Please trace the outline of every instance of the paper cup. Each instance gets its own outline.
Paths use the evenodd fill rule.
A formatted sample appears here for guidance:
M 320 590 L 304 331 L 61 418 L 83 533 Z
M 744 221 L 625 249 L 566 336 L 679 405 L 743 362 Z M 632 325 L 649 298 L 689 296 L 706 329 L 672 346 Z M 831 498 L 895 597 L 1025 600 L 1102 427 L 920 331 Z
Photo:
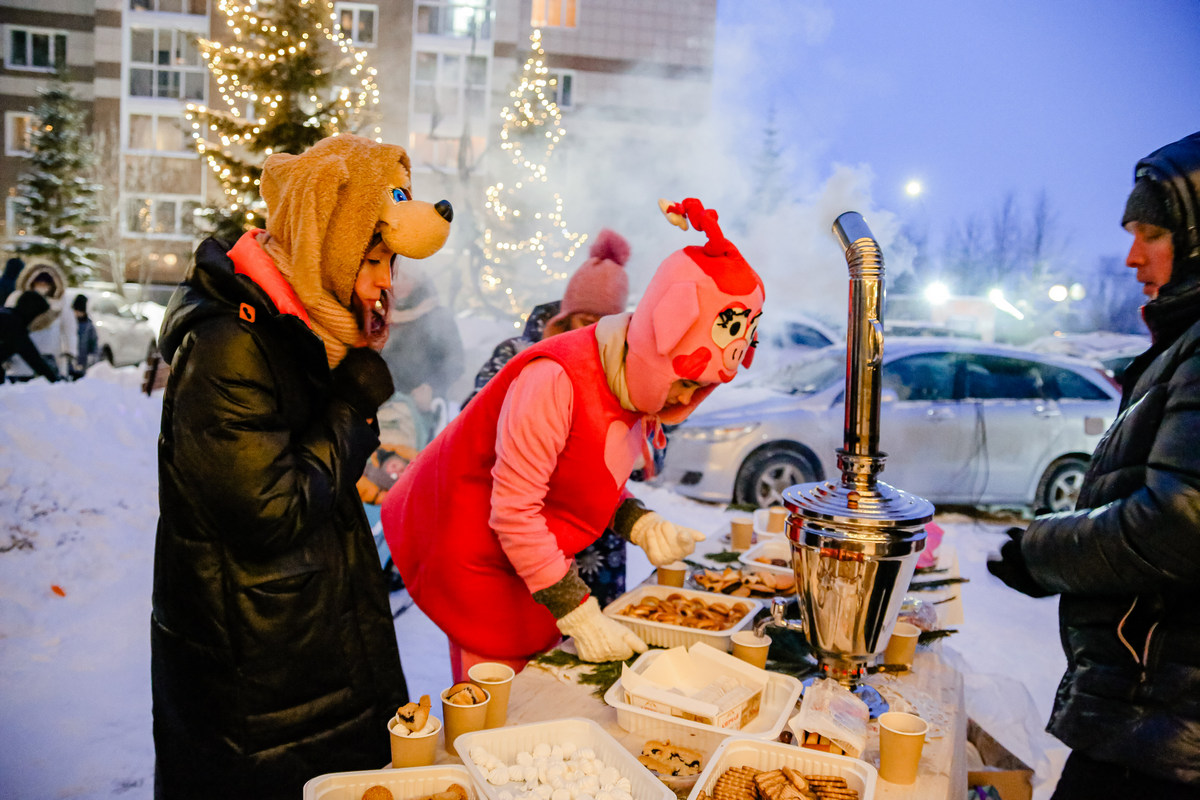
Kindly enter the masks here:
M 443 724 L 445 731 L 444 743 L 446 751 L 453 755 L 457 755 L 453 742 L 462 734 L 484 729 L 487 717 L 487 710 L 490 703 L 490 694 L 486 688 L 480 688 L 487 697 L 484 702 L 468 706 L 449 703 L 445 697 L 451 689 L 444 690 L 440 695 L 442 703 L 443 715 Z
M 789 512 L 787 508 L 783 506 L 774 506 L 769 509 L 767 525 L 767 531 L 771 533 L 782 533 L 785 529 L 785 525 Z
M 656 571 L 658 585 L 662 585 L 683 588 L 686 577 L 688 568 L 686 562 L 678 561 L 670 564 L 659 566 Z
M 742 551 L 747 550 L 753 545 L 754 528 L 753 519 L 749 517 L 738 517 L 731 520 L 731 531 L 730 535 L 731 549 L 737 551 Z
M 506 723 L 507 709 L 512 682 L 516 673 L 510 666 L 496 662 L 482 662 L 472 666 L 468 671 L 468 678 L 470 682 L 486 690 L 491 695 L 487 706 L 485 729 L 501 727 Z
M 903 712 L 889 712 L 879 715 L 880 757 L 879 777 L 886 781 L 898 784 L 911 784 L 915 782 L 928 724 L 918 716 Z
M 889 665 L 901 665 L 911 668 L 913 662 L 920 633 L 920 629 L 915 625 L 905 622 L 897 622 L 883 655 L 883 663 Z
M 737 658 L 756 667 L 765 668 L 770 644 L 772 640 L 769 636 L 757 636 L 751 631 L 738 631 L 731 636 L 732 648 L 732 655 Z
M 388 723 L 391 744 L 392 766 L 397 769 L 432 765 L 435 760 L 438 736 L 442 728 L 441 722 L 431 716 L 428 722 L 433 724 L 432 731 L 421 734 L 410 734 L 397 717 L 393 717 Z

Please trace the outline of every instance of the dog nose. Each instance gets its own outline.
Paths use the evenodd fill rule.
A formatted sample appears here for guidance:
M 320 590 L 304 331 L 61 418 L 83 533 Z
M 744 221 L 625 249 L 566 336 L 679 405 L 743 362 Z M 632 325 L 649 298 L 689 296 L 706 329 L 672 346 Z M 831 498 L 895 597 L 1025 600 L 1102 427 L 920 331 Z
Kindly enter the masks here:
M 453 218 L 453 209 L 451 203 L 444 199 L 437 202 L 434 206 L 435 209 L 447 222 L 451 222 Z

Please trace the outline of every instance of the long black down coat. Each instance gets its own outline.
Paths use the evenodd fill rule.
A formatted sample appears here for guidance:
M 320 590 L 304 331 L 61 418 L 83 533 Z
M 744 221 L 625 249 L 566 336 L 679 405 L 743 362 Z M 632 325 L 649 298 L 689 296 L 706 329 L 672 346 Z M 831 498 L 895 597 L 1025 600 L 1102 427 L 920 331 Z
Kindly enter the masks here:
M 1068 664 L 1058 690 L 1048 730 L 1068 746 L 1095 759 L 1197 788 L 1200 796 L 1200 254 L 1178 233 L 1172 277 L 1142 310 L 1154 344 L 1126 370 L 1120 414 L 1096 448 L 1074 512 L 1037 518 L 1029 527 L 1020 545 L 1031 573 L 1044 586 L 1060 593 L 1060 633 Z M 1168 182 L 1176 198 L 1189 198 L 1192 211 L 1200 207 L 1200 138 L 1199 134 L 1156 152 L 1139 164 L 1153 167 L 1152 178 Z
M 151 642 L 157 798 L 299 798 L 305 781 L 325 772 L 380 768 L 391 759 L 386 723 L 408 696 L 378 556 L 355 485 L 378 439 L 375 429 L 332 395 L 324 344 L 298 317 L 279 314 L 270 297 L 246 276 L 235 274 L 225 245 L 209 238 L 198 248 L 194 269 L 172 298 L 163 326 L 160 347 L 172 370 L 165 392 L 159 450 L 160 514 L 155 553 Z

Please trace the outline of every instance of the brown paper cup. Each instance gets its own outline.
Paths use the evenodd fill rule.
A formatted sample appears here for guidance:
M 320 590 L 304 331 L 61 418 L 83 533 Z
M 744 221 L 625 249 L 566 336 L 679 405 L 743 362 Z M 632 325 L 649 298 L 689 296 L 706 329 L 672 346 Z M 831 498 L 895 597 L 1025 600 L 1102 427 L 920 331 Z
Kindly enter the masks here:
M 920 632 L 919 628 L 911 623 L 903 622 L 897 622 L 883 655 L 883 663 L 890 665 L 903 665 L 911 668 L 914 658 Z
M 772 640 L 767 636 L 760 637 L 749 631 L 738 631 L 731 636 L 732 648 L 732 655 L 737 658 L 756 667 L 765 668 L 770 644 Z
M 485 722 L 485 729 L 501 727 L 506 723 L 507 713 L 511 685 L 516 673 L 510 666 L 496 662 L 482 662 L 472 666 L 468 671 L 468 680 L 487 691 L 490 695 Z
M 774 506 L 769 509 L 767 525 L 767 531 L 773 533 L 784 533 L 786 520 L 789 514 L 788 509 L 782 506 Z
M 746 517 L 739 517 L 731 520 L 731 550 L 740 551 L 748 550 L 753 544 L 754 527 L 752 518 Z
M 915 782 L 928 724 L 918 716 L 903 712 L 886 712 L 879 717 L 880 757 L 879 777 L 886 781 L 898 784 L 911 784 Z
M 686 562 L 678 561 L 670 564 L 659 566 L 656 571 L 658 585 L 670 586 L 682 588 L 684 585 L 688 568 Z
M 488 708 L 490 704 L 490 694 L 487 689 L 482 689 L 488 698 L 482 703 L 467 706 L 454 704 L 447 702 L 446 695 L 449 689 L 443 691 L 440 696 L 442 701 L 445 750 L 450 754 L 458 755 L 454 747 L 454 742 L 461 734 L 481 730 L 485 728 Z
M 432 765 L 435 760 L 438 736 L 442 728 L 441 722 L 430 716 L 429 723 L 436 723 L 431 732 L 420 735 L 401 735 L 395 730 L 407 731 L 397 718 L 393 717 L 388 723 L 391 744 L 392 766 L 397 769 Z

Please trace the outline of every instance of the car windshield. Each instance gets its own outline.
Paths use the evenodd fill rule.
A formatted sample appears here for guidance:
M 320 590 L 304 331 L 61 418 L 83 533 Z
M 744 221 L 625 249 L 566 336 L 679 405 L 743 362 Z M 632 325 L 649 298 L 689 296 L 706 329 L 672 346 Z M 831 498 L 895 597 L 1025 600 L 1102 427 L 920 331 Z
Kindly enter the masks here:
M 833 348 L 820 351 L 812 356 L 784 366 L 772 374 L 761 379 L 756 384 L 789 394 L 810 394 L 823 390 L 837 380 L 844 378 L 846 365 L 844 348 Z

